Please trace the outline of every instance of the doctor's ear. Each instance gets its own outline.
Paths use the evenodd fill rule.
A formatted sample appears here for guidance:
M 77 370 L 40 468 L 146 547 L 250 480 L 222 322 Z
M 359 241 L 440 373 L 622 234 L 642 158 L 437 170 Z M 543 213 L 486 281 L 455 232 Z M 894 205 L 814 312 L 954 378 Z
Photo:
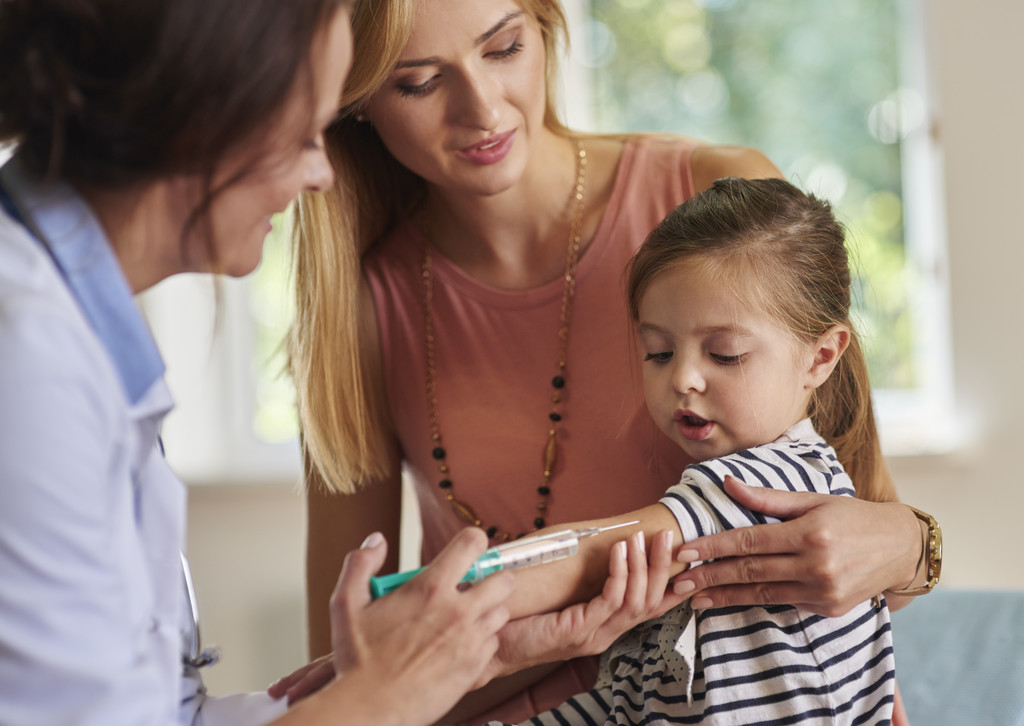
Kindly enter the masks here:
M 822 334 L 814 344 L 814 357 L 809 372 L 808 388 L 816 388 L 827 380 L 850 343 L 851 337 L 851 330 L 845 325 L 835 325 Z

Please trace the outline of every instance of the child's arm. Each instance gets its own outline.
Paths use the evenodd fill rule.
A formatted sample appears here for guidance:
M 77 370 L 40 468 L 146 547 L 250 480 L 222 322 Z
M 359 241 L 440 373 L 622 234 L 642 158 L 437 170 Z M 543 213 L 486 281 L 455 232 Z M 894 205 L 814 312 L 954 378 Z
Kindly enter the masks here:
M 605 543 L 597 543 L 598 537 L 580 540 L 581 556 L 515 572 L 517 597 L 521 599 L 519 611 L 529 611 L 531 604 L 549 603 L 587 591 L 585 587 L 575 589 L 567 578 L 590 578 L 584 559 L 594 568 L 594 577 L 605 577 L 601 593 L 588 601 L 510 622 L 499 634 L 499 650 L 487 672 L 488 676 L 508 674 L 467 695 L 440 723 L 458 722 L 491 708 L 543 678 L 566 659 L 604 652 L 621 634 L 638 624 L 659 616 L 687 598 L 667 590 L 670 574 L 685 566 L 674 562 L 674 545 L 678 540 L 678 527 L 673 525 L 647 538 L 645 520 L 654 525 L 668 512 L 652 507 L 621 517 L 563 525 L 551 529 L 604 525 L 621 520 L 642 519 L 626 541 L 610 535 Z
M 701 536 L 727 529 L 744 528 L 768 519 L 731 498 L 723 489 L 723 481 L 730 472 L 742 470 L 749 479 L 767 488 L 804 490 L 853 496 L 852 484 L 839 465 L 830 449 L 815 457 L 816 445 L 798 445 L 796 449 L 784 444 L 780 449 L 760 448 L 708 461 L 687 468 L 680 483 L 669 489 L 662 502 L 622 516 L 604 520 L 566 525 L 558 527 L 602 526 L 637 519 L 637 526 L 616 531 L 643 531 L 649 542 L 658 531 L 670 530 L 676 542 L 689 541 Z M 543 567 L 520 571 L 517 578 L 517 588 L 508 603 L 512 619 L 560 608 L 593 596 L 606 576 L 610 548 L 618 537 L 599 537 L 580 541 L 581 549 L 579 556 Z M 681 572 L 687 565 L 674 558 L 667 568 L 668 576 Z M 674 587 L 673 596 L 687 595 L 688 590 Z
M 563 524 L 548 528 L 540 532 L 596 526 L 602 527 L 637 520 L 637 525 L 623 527 L 610 533 L 580 540 L 578 555 L 539 567 L 527 568 L 516 572 L 516 590 L 507 602 L 512 619 L 556 611 L 577 603 L 584 603 L 600 593 L 609 574 L 609 560 L 612 547 L 618 542 L 642 532 L 645 543 L 652 543 L 659 532 L 672 531 L 672 540 L 676 546 L 682 541 L 679 526 L 675 518 L 664 505 L 655 504 L 635 511 L 602 519 Z M 676 574 L 688 566 L 672 561 L 666 564 L 668 577 Z
M 471 695 L 472 708 L 463 704 L 465 714 L 493 705 L 543 677 L 552 668 L 538 665 L 601 652 L 621 634 L 637 623 L 657 616 L 685 598 L 665 592 L 669 577 L 687 566 L 676 562 L 672 552 L 680 540 L 678 524 L 665 507 L 659 504 L 618 517 L 555 526 L 543 531 L 555 531 L 571 527 L 602 526 L 639 520 L 639 524 L 604 535 L 581 539 L 577 556 L 512 573 L 516 583 L 513 595 L 504 603 L 516 620 L 499 633 L 499 653 L 486 672 L 488 679 L 530 668 L 528 672 L 490 684 L 485 690 Z M 334 677 L 333 659 L 328 656 L 300 669 L 270 686 L 273 698 L 288 697 L 290 702 L 299 700 L 321 688 Z M 614 546 L 626 540 L 625 559 L 610 556 Z M 650 566 L 646 560 L 645 543 L 650 542 Z

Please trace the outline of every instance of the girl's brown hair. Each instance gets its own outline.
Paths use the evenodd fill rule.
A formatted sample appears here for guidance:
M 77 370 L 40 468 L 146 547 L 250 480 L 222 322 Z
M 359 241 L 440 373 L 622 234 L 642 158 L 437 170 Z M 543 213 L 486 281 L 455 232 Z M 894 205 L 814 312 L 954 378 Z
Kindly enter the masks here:
M 883 465 L 874 417 L 867 368 L 861 345 L 850 321 L 851 277 L 843 231 L 827 202 L 805 193 L 782 179 L 749 180 L 732 178 L 716 180 L 712 187 L 679 206 L 652 232 L 631 261 L 628 279 L 628 305 L 634 321 L 638 319 L 641 300 L 652 281 L 663 272 L 685 262 L 699 265 L 702 272 L 737 291 L 748 303 L 766 311 L 802 341 L 813 342 L 834 325 L 848 326 L 852 334 L 849 345 L 830 377 L 814 392 L 807 412 L 819 434 L 834 447 L 860 498 L 875 501 L 897 500 L 888 476 L 882 476 Z

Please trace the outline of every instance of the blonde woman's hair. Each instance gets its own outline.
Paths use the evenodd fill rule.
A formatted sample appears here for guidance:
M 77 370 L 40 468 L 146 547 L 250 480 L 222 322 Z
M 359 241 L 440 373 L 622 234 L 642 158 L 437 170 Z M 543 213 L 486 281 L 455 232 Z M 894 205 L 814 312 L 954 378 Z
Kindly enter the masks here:
M 828 203 L 806 194 L 782 179 L 749 180 L 733 178 L 717 180 L 712 187 L 677 207 L 649 236 L 633 258 L 628 275 L 628 305 L 634 321 L 638 320 L 640 303 L 651 282 L 660 274 L 683 263 L 694 264 L 711 279 L 734 288 L 749 303 L 767 312 L 801 341 L 814 342 L 831 327 L 842 324 L 852 331 L 849 345 L 830 377 L 814 391 L 807 412 L 819 434 L 833 447 L 853 482 L 859 498 L 875 501 L 896 501 L 890 477 L 885 476 L 873 411 L 866 360 L 850 320 L 851 278 L 843 230 L 836 220 Z
M 387 401 L 367 384 L 373 352 L 367 349 L 375 331 L 360 330 L 361 306 L 372 303 L 360 298 L 361 260 L 374 243 L 403 222 L 424 199 L 425 182 L 396 161 L 381 142 L 371 124 L 357 121 L 358 115 L 391 74 L 411 33 L 415 0 L 359 0 L 353 15 L 354 57 L 343 98 L 341 114 L 325 135 L 328 151 L 337 175 L 333 188 L 322 194 L 305 194 L 297 201 L 292 254 L 297 314 L 288 338 L 289 370 L 295 381 L 307 479 L 319 479 L 330 491 L 351 492 L 364 483 L 393 474 L 395 443 L 388 435 Z M 547 58 L 547 106 L 544 125 L 560 135 L 569 133 L 556 115 L 557 61 L 562 44 L 568 41 L 565 15 L 557 0 L 517 0 L 520 7 L 540 24 Z

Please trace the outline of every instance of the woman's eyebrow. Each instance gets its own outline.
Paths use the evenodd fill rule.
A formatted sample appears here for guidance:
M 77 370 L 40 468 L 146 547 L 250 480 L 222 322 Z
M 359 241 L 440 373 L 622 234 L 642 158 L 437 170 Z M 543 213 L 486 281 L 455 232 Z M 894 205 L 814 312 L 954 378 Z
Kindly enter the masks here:
M 510 12 L 491 28 L 476 39 L 476 45 L 481 45 L 492 37 L 508 24 L 523 14 L 524 13 L 520 10 L 514 12 Z
M 484 44 L 492 37 L 499 32 L 512 21 L 523 15 L 523 11 L 519 11 L 511 12 L 506 15 L 493 26 L 478 37 L 475 42 L 476 46 Z M 398 62 L 395 66 L 395 70 L 417 67 L 436 65 L 442 61 L 438 58 L 432 56 L 431 58 L 407 60 Z

